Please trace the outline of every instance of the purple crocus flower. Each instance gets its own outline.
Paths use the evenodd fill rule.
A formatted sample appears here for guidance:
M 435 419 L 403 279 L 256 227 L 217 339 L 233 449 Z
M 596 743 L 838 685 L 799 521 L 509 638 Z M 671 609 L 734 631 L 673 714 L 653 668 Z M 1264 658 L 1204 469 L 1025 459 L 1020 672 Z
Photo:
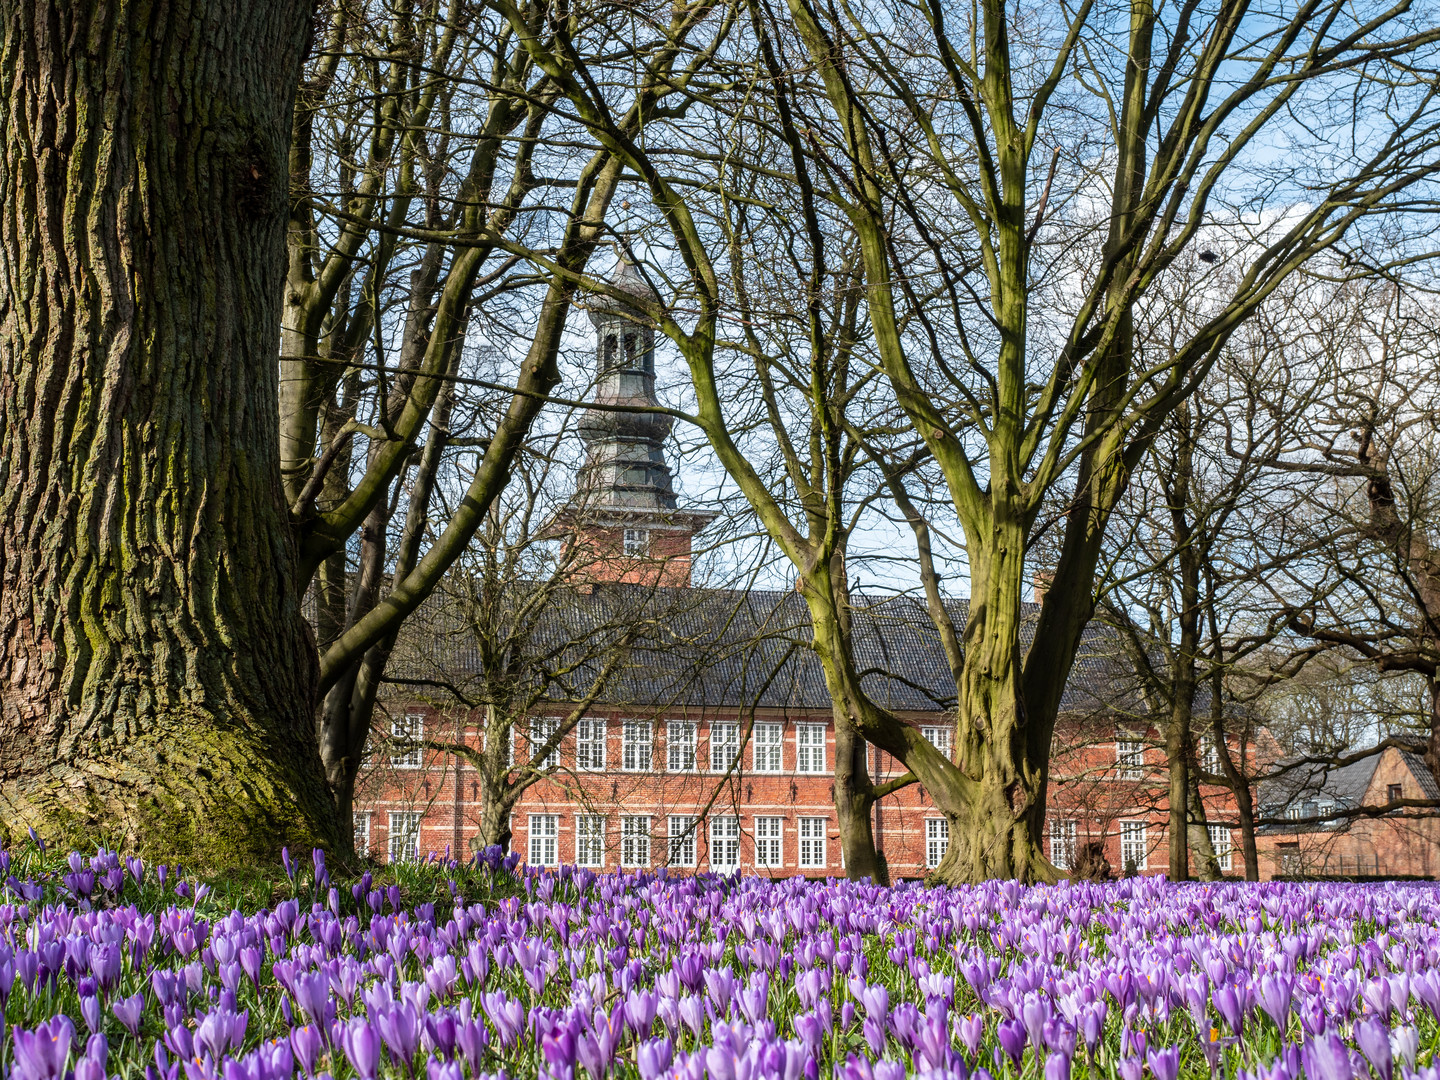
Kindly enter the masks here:
M 1024 1025 L 1018 1020 L 1004 1020 L 997 1025 L 997 1035 L 1001 1048 L 1018 1070 L 1028 1037 Z
M 659 998 L 655 992 L 637 989 L 629 992 L 624 1003 L 624 1015 L 627 1027 L 638 1037 L 647 1037 L 653 1025 Z M 753 1022 L 756 1018 L 747 1014 L 747 1018 Z
M 1229 984 L 1215 987 L 1212 993 L 1212 1002 L 1229 1029 L 1237 1036 L 1243 1035 L 1244 1009 L 1234 987 Z
M 323 1040 L 320 1030 L 311 1024 L 291 1029 L 289 1040 L 294 1056 L 307 1076 L 315 1076 L 315 1068 L 323 1048 Z
M 1267 973 L 1260 977 L 1256 997 L 1260 1007 L 1282 1032 L 1287 1030 L 1294 985 L 1293 979 L 1281 974 Z
M 376 1024 L 392 1059 L 398 1064 L 409 1065 L 418 1050 L 421 1028 L 419 1011 L 410 1003 L 401 1003 L 380 1013 L 376 1018 Z
M 637 1064 L 642 1080 L 656 1080 L 666 1072 L 670 1066 L 673 1056 L 673 1046 L 668 1036 L 646 1041 L 640 1044 L 637 1050 Z
M 1338 1036 L 1332 1032 L 1310 1040 L 1301 1048 L 1306 1080 L 1353 1080 L 1354 1074 L 1349 1052 Z
M 463 1011 L 456 1025 L 455 1042 L 469 1067 L 472 1077 L 478 1074 L 489 1043 L 489 1036 L 483 1020 L 469 1017 L 467 1011 Z
M 329 980 L 325 973 L 318 971 L 297 975 L 293 980 L 291 987 L 296 1002 L 312 1023 L 319 1025 L 326 1023 L 330 1006 L 330 989 Z
M 138 1036 L 144 1004 L 144 998 L 142 993 L 137 993 L 127 997 L 122 997 L 114 999 L 111 1004 L 111 1010 L 114 1015 L 132 1036 Z
M 16 1027 L 13 1032 L 13 1047 L 14 1063 L 12 1073 L 13 1080 L 63 1080 L 75 1034 L 74 1025 L 67 1016 L 58 1015 L 28 1031 Z
M 82 1017 L 88 1029 L 93 1033 L 99 1031 L 102 1018 L 102 1008 L 100 1000 L 94 993 L 80 994 L 79 1005 Z
M 381 1047 L 381 1037 L 368 1021 L 363 1019 L 354 1019 L 341 1028 L 340 1039 L 341 1047 L 355 1070 L 363 1080 L 374 1080 L 379 1062 Z
M 984 1034 L 984 1018 L 978 1014 L 971 1014 L 963 1018 L 958 1019 L 955 1023 L 956 1034 L 973 1059 L 977 1053 Z
M 1394 1065 L 1389 1026 L 1381 1019 L 1377 1017 L 1356 1022 L 1353 1030 L 1356 1043 L 1362 1053 L 1379 1075 L 1381 1080 L 1391 1080 Z
M 1147 1052 L 1147 1061 L 1155 1080 L 1176 1080 L 1179 1068 L 1179 1048 L 1174 1046 L 1171 1046 Z

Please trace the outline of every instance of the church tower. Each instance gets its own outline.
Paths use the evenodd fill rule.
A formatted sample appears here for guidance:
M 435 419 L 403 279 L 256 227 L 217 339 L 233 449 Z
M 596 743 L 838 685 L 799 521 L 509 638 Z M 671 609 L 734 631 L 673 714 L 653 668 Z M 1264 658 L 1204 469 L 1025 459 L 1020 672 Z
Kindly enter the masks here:
M 597 335 L 595 388 L 592 401 L 610 408 L 587 408 L 578 428 L 586 447 L 586 459 L 578 474 L 577 492 L 565 516 L 582 556 L 580 574 L 588 580 L 685 586 L 690 584 L 693 537 L 717 514 L 679 508 L 671 472 L 663 447 L 674 420 L 664 413 L 637 411 L 659 405 L 655 390 L 655 331 L 636 307 L 607 295 L 593 298 L 588 313 Z M 633 265 L 622 260 L 611 274 L 608 283 L 642 301 L 660 300 Z

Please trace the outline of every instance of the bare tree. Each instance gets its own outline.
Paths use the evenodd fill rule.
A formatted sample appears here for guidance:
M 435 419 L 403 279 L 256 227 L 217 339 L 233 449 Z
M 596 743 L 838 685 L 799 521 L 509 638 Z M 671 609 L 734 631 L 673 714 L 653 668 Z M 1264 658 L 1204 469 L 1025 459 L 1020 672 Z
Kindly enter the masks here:
M 928 0 L 835 9 L 789 0 L 784 18 L 754 0 L 740 56 L 746 107 L 712 94 L 725 152 L 657 150 L 618 131 L 592 89 L 610 76 L 566 48 L 531 48 L 590 130 L 641 178 L 679 260 L 673 302 L 648 312 L 679 346 L 695 381 L 695 421 L 798 573 L 836 705 L 868 740 L 902 760 L 949 817 L 954 840 L 936 877 L 948 881 L 1052 876 L 1040 848 L 1049 748 L 1061 693 L 1091 611 L 1095 569 L 1110 515 L 1165 418 L 1195 389 L 1235 331 L 1285 279 L 1377 218 L 1425 201 L 1438 162 L 1434 62 L 1440 31 L 1401 3 L 1294 5 L 1254 23 L 1243 0 L 1164 11 L 1137 2 L 1120 19 L 1090 2 L 1054 9 L 989 2 L 968 13 Z M 957 676 L 958 761 L 952 762 L 865 694 L 838 613 L 832 565 L 816 558 L 729 431 L 715 346 L 729 301 L 709 220 L 714 200 L 748 198 L 730 170 L 778 171 L 775 157 L 752 162 L 742 151 L 755 128 L 785 142 L 788 182 L 839 212 L 859 249 L 870 339 L 890 392 L 942 478 L 965 545 L 971 600 Z M 1205 313 L 1183 346 L 1156 360 L 1135 342 L 1136 317 L 1190 249 L 1214 274 L 1206 276 Z M 1045 500 L 1062 484 L 1072 492 L 1034 645 L 1022 651 L 1020 629 L 1027 554 Z M 1311 106 L 1324 109 L 1303 131 L 1283 118 Z M 824 227 L 818 210 L 801 204 L 807 228 Z M 1283 132 L 1291 147 L 1279 160 L 1270 145 Z
M 401 624 L 428 596 L 483 525 L 546 401 L 561 384 L 560 349 L 579 274 L 606 235 L 605 220 L 624 166 L 556 109 L 556 84 L 534 65 L 520 40 L 550 41 L 561 29 L 533 11 L 519 30 L 480 5 L 453 3 L 420 6 L 338 2 L 332 5 L 296 111 L 285 315 L 281 347 L 281 466 L 301 554 L 300 583 L 314 588 L 323 705 L 317 722 L 321 754 L 339 814 L 348 821 L 355 781 L 383 674 Z M 685 65 L 698 62 L 687 41 L 710 10 L 701 4 L 666 26 L 659 40 L 635 43 L 597 7 L 588 44 L 636 67 L 614 117 L 620 129 L 636 135 L 678 87 Z M 539 249 L 555 270 L 538 274 L 518 257 Z

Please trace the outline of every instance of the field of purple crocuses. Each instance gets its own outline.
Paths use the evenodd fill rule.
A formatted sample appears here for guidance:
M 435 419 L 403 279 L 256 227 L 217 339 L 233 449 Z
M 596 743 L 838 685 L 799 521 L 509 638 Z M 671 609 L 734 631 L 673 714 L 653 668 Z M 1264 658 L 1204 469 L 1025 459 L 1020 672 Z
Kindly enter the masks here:
M 177 870 L 103 852 L 56 861 L 37 848 L 0 855 L 0 1079 L 15 1080 L 462 1080 L 488 1077 L 892 1080 L 907 1075 L 1012 1080 L 1174 1080 L 1183 1077 L 1440 1080 L 1434 1064 L 1440 996 L 1440 891 L 1423 884 L 1168 884 L 1155 878 L 1028 888 L 1001 882 L 963 889 L 701 876 L 522 870 L 494 849 L 466 863 L 440 859 L 333 882 L 322 858 L 285 865 L 268 903 L 246 902 Z

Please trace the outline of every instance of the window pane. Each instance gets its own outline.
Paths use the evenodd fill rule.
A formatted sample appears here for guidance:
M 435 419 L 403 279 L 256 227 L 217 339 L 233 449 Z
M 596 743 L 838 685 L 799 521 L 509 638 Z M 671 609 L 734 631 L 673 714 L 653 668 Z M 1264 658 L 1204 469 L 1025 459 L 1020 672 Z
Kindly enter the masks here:
M 1116 747 L 1117 775 L 1122 779 L 1141 779 L 1144 775 L 1144 742 L 1131 734 L 1117 732 Z
M 951 732 L 949 727 L 937 726 L 926 726 L 921 728 L 922 736 L 935 747 L 947 760 L 951 755 Z
M 418 812 L 391 812 L 388 817 L 389 827 L 389 856 L 391 862 L 413 861 L 419 857 L 419 837 L 422 815 Z
M 669 838 L 668 861 L 671 866 L 692 867 L 696 865 L 696 847 L 695 826 L 696 818 L 692 816 L 669 816 Z
M 730 769 L 738 753 L 739 737 L 739 725 L 735 723 L 713 723 L 710 727 L 710 770 L 716 772 L 724 772 Z
M 1071 869 L 1074 863 L 1076 840 L 1076 821 L 1056 819 L 1050 822 L 1050 859 L 1057 869 Z
M 776 723 L 755 723 L 752 733 L 752 740 L 754 748 L 754 768 L 756 772 L 779 772 L 782 768 L 782 753 L 783 725 Z
M 926 820 L 926 862 L 927 868 L 933 869 L 939 866 L 948 848 L 950 833 L 948 820 L 941 818 L 931 818 Z
M 584 771 L 600 771 L 605 768 L 607 727 L 605 719 L 582 719 L 577 725 L 576 764 L 578 769 Z
M 652 767 L 652 748 L 651 725 L 648 721 L 629 720 L 624 722 L 622 733 L 622 768 L 631 771 L 649 771 Z
M 783 867 L 782 837 L 783 819 L 779 817 L 766 816 L 755 818 L 755 838 L 756 852 L 755 861 L 757 868 L 778 869 Z
M 650 843 L 651 819 L 647 816 L 627 816 L 622 819 L 622 845 L 621 860 L 624 867 L 641 868 L 650 866 Z
M 576 846 L 576 863 L 581 866 L 598 868 L 604 866 L 604 847 L 605 817 L 598 815 L 580 815 L 576 820 L 577 827 Z
M 825 741 L 825 726 L 820 724 L 796 724 L 797 763 L 796 768 L 797 772 L 820 773 L 825 771 L 826 762 Z
M 560 721 L 556 718 L 533 718 L 530 723 L 530 736 L 529 751 L 532 759 L 554 735 L 558 729 Z M 557 747 L 535 764 L 535 768 L 543 771 L 557 768 L 559 764 L 558 744 Z
M 401 743 L 422 739 L 424 735 L 424 713 L 409 713 L 401 717 L 397 717 L 392 720 L 391 733 L 393 739 Z M 391 766 L 403 768 L 419 768 L 422 763 L 422 749 L 418 746 L 401 746 L 390 757 Z
M 558 866 L 558 815 L 529 815 L 529 862 L 536 866 Z
M 799 864 L 801 868 L 812 869 L 824 869 L 827 865 L 825 851 L 826 830 L 827 818 L 803 817 L 799 819 Z
M 696 723 L 685 721 L 669 721 L 667 725 L 667 767 L 669 771 L 685 772 L 696 771 Z
M 1233 869 L 1233 853 L 1231 831 L 1228 827 L 1219 825 L 1207 825 L 1207 831 L 1209 839 L 1220 869 L 1227 871 Z
M 739 818 L 731 816 L 710 819 L 710 861 L 712 870 L 722 873 L 732 873 L 740 867 L 740 839 Z
M 1145 871 L 1147 858 L 1146 824 L 1142 822 L 1120 822 L 1121 840 L 1121 866 L 1126 870 Z

